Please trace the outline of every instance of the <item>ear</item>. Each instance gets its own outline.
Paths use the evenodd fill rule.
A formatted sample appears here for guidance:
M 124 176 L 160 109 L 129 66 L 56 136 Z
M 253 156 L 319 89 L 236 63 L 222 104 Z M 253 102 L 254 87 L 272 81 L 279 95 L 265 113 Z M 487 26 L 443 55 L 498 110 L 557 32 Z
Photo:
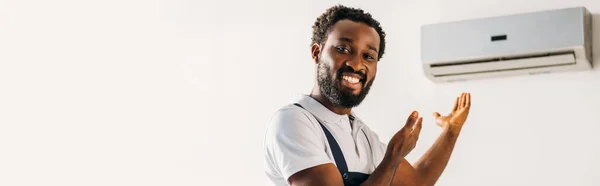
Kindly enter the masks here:
M 321 52 L 321 48 L 320 44 L 314 43 L 313 44 L 311 48 L 311 56 L 313 60 L 316 63 L 314 64 L 318 64 L 319 60 L 320 52 Z

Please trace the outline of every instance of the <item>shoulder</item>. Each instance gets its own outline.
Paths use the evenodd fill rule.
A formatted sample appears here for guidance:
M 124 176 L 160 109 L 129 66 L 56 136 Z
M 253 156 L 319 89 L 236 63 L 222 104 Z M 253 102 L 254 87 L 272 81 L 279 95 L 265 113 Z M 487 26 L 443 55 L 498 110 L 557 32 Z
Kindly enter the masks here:
M 268 148 L 280 148 L 284 145 L 296 146 L 299 144 L 308 145 L 307 143 L 315 144 L 316 145 L 325 138 L 321 127 L 318 120 L 308 111 L 295 105 L 289 105 L 277 110 L 270 120 L 265 132 L 265 143 Z
M 286 105 L 275 112 L 271 118 L 267 127 L 267 133 L 272 132 L 277 132 L 275 133 L 284 132 L 302 132 L 300 131 L 295 131 L 302 128 L 314 128 L 318 122 L 309 112 L 304 109 L 294 105 Z
M 267 128 L 264 141 L 264 154 L 267 165 L 267 173 L 286 180 L 292 175 L 302 170 L 319 165 L 327 163 L 332 163 L 325 150 L 325 138 L 321 128 L 320 128 L 317 120 L 308 111 L 296 106 L 292 105 L 283 107 L 276 112 L 271 119 Z

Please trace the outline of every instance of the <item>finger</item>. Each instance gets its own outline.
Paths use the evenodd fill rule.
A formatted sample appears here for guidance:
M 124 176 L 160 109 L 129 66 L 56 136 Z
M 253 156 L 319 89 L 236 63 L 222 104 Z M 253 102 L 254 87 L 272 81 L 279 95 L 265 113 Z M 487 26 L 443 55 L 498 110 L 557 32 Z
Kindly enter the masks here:
M 438 112 L 434 112 L 433 115 L 435 119 L 436 117 L 436 119 L 441 116 Z
M 408 118 L 405 125 L 402 129 L 402 130 L 407 131 L 412 131 L 412 129 L 418 117 L 418 113 L 417 111 L 413 111 L 409 117 Z
M 463 100 L 463 108 L 467 107 L 467 100 L 469 96 L 469 94 L 467 93 L 465 93 L 465 98 Z
M 411 134 L 412 137 L 413 135 L 413 138 L 418 139 L 418 137 L 419 137 L 422 126 L 422 122 L 423 118 L 421 117 L 417 120 L 415 128 Z
M 471 105 L 471 98 L 470 93 L 467 94 L 466 103 L 466 107 L 470 107 Z
M 464 95 L 466 94 L 462 93 L 461 94 L 459 101 L 459 109 L 463 108 L 464 104 L 463 105 L 464 101 Z
M 457 110 L 458 109 L 459 97 L 456 97 L 453 108 L 452 107 L 452 112 Z

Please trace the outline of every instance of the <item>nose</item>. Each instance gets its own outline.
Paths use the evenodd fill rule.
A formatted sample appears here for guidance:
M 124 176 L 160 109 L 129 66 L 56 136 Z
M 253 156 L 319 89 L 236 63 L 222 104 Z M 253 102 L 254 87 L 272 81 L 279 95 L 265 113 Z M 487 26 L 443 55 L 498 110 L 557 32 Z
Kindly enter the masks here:
M 354 57 L 349 58 L 346 62 L 345 61 L 346 65 L 351 67 L 356 71 L 362 71 L 364 72 L 366 67 L 365 66 L 360 60 L 360 58 L 355 55 L 352 56 Z

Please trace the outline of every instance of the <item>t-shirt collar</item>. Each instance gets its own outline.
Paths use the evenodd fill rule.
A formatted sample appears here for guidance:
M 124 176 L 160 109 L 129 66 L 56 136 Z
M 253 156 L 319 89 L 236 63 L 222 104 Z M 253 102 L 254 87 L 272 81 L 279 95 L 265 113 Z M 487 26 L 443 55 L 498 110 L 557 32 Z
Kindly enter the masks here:
M 319 102 L 313 98 L 307 95 L 298 95 L 295 102 L 303 106 L 306 110 L 310 112 L 314 115 L 319 119 L 325 122 L 330 123 L 342 123 L 341 121 L 349 121 L 349 116 L 344 114 L 340 115 L 330 110 L 324 106 Z M 354 118 L 355 127 L 359 127 L 362 123 L 359 118 L 355 114 L 353 110 L 350 115 Z

